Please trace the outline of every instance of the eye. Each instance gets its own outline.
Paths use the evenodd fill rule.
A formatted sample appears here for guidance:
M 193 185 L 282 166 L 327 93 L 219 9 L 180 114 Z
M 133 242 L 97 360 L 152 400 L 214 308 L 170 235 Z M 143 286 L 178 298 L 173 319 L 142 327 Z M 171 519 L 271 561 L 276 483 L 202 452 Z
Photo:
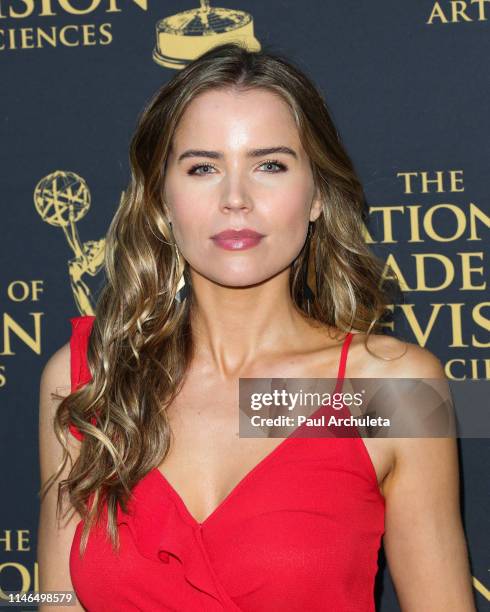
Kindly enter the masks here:
M 278 171 L 280 172 L 284 171 L 288 168 L 285 165 L 280 162 L 276 160 L 267 160 L 260 165 L 263 166 L 265 165 L 268 166 L 274 165 L 281 169 Z M 274 171 L 270 173 L 277 173 Z M 271 172 L 268 169 L 267 172 Z
M 201 175 L 212 174 L 208 169 L 216 169 L 214 165 L 207 163 L 205 164 L 196 164 L 191 167 L 188 171 L 188 175 Z M 268 170 L 265 172 L 272 173 L 281 172 L 287 170 L 287 167 L 282 163 L 276 160 L 267 160 L 260 165 L 262 166 L 276 166 L 279 170 Z M 202 169 L 207 169 L 206 171 L 197 172 Z
M 214 168 L 216 167 L 211 164 L 205 163 L 207 164 L 196 164 L 191 167 L 188 172 L 189 175 L 200 175 L 211 174 L 209 171 L 198 173 L 197 170 L 203 168 Z

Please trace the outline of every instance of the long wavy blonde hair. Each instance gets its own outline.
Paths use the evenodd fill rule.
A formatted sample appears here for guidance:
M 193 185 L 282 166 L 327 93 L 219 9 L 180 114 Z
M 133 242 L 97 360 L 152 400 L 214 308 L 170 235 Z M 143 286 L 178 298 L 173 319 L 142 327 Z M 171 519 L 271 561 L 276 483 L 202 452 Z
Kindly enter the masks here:
M 79 454 L 67 478 L 58 486 L 58 514 L 62 506 L 62 496 L 68 494 L 70 504 L 84 519 L 80 553 L 85 551 L 90 528 L 100 516 L 103 506 L 107 503 L 107 530 L 113 546 L 119 548 L 116 518 L 118 503 L 125 512 L 133 485 L 164 460 L 169 448 L 170 428 L 165 411 L 179 392 L 194 351 L 190 319 L 193 296 L 188 267 L 176 255 L 173 237 L 162 200 L 165 166 L 173 134 L 186 107 L 198 94 L 211 89 L 266 89 L 280 96 L 291 107 L 303 145 L 310 159 L 314 181 L 322 196 L 323 210 L 313 227 L 313 233 L 290 268 L 291 297 L 298 310 L 310 319 L 346 332 L 355 329 L 371 334 L 381 332 L 391 314 L 392 289 L 398 287 L 395 279 L 383 283 L 383 264 L 366 246 L 364 230 L 368 213 L 362 187 L 321 94 L 301 70 L 275 53 L 251 52 L 239 44 L 229 43 L 212 48 L 187 66 L 155 93 L 141 112 L 130 146 L 130 181 L 106 235 L 105 268 L 107 280 L 96 303 L 95 316 L 87 352 L 91 381 L 65 398 L 59 404 L 54 421 L 55 434 L 64 447 L 63 463 L 41 490 L 42 496 L 57 478 L 70 456 L 67 445 L 68 425 L 72 422 L 84 436 Z M 174 299 L 182 271 L 190 292 L 181 303 Z M 304 275 L 308 261 L 314 300 L 308 299 L 304 291 Z

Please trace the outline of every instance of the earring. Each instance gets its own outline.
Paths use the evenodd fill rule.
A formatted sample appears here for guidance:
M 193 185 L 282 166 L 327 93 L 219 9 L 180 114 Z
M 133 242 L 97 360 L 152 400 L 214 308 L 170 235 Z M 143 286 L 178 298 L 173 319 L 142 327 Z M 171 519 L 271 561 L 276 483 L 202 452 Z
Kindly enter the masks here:
M 184 299 L 188 296 L 188 287 L 185 281 L 184 271 L 185 267 L 185 262 L 182 257 L 176 243 L 174 238 L 174 245 L 176 257 L 178 264 L 178 268 L 180 268 L 181 272 L 177 287 L 175 298 L 176 302 L 182 303 Z M 171 221 L 169 223 L 172 230 L 173 230 Z
M 309 222 L 305 251 L 306 249 L 306 261 L 303 267 L 303 290 L 305 298 L 308 302 L 312 302 L 315 300 L 315 296 L 312 290 L 308 284 L 308 273 L 310 253 L 310 246 L 312 230 L 313 226 L 313 222 Z

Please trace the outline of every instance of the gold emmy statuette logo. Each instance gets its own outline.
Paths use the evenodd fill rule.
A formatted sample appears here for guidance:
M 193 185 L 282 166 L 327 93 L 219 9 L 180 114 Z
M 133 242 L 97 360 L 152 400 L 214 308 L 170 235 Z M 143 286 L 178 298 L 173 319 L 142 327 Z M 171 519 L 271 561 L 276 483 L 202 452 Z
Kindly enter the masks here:
M 85 216 L 90 207 L 90 192 L 84 179 L 73 172 L 56 171 L 41 179 L 36 186 L 34 192 L 34 201 L 36 209 L 43 221 L 53 226 L 62 228 L 68 243 L 74 254 L 74 258 L 69 260 L 68 265 L 69 277 L 75 301 L 81 315 L 94 315 L 94 306 L 89 288 L 83 280 L 85 274 L 95 276 L 103 266 L 105 239 L 81 242 L 76 227 L 76 223 Z
M 211 8 L 208 0 L 200 0 L 200 8 L 187 10 L 165 18 L 156 23 L 156 45 L 153 51 L 153 60 L 159 65 L 180 70 L 188 63 L 209 49 L 220 44 L 228 42 L 238 42 L 250 50 L 255 51 L 260 50 L 260 44 L 254 35 L 253 17 L 245 11 L 217 7 Z

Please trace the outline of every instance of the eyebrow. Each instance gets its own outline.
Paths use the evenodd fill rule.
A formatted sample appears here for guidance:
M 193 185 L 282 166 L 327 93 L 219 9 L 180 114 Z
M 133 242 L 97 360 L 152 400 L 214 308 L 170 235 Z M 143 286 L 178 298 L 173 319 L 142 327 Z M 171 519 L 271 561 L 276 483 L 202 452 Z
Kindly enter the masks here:
M 282 153 L 292 155 L 296 160 L 298 156 L 295 151 L 289 147 L 285 146 L 252 149 L 247 152 L 247 157 L 251 157 L 253 158 L 276 153 Z M 218 151 L 190 149 L 182 153 L 178 158 L 177 163 L 180 163 L 183 159 L 193 157 L 205 157 L 215 159 L 221 159 L 225 156 L 222 152 Z

